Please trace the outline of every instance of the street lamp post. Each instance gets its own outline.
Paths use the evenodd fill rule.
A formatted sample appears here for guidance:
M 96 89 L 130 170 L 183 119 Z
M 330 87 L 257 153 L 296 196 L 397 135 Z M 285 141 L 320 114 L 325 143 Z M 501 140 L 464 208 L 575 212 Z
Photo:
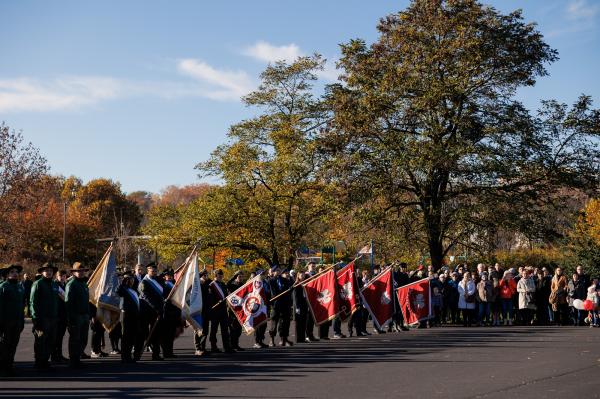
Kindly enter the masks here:
M 74 188 L 70 190 L 69 198 L 63 201 L 63 232 L 62 253 L 62 261 L 64 265 L 66 257 L 67 256 L 65 256 L 66 244 L 66 223 L 67 211 L 67 207 L 69 200 L 73 199 L 75 195 L 75 190 Z
M 62 259 L 63 265 L 65 262 L 65 254 L 66 234 L 66 219 L 67 207 L 67 203 L 66 199 L 63 203 L 63 233 L 62 252 Z

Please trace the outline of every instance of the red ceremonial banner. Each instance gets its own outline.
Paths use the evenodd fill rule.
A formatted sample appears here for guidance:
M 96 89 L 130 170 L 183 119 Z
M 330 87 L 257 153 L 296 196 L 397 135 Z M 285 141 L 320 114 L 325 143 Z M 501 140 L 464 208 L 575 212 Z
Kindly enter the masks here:
M 337 285 L 340 303 L 340 316 L 345 319 L 351 316 L 355 311 L 358 305 L 358 295 L 356 286 L 355 269 L 354 260 L 337 272 Z
M 431 299 L 429 279 L 425 278 L 415 282 L 396 289 L 398 300 L 406 324 L 414 324 L 431 317 Z
M 226 302 L 235 315 L 247 335 L 252 334 L 257 327 L 268 320 L 266 294 L 261 276 L 257 276 L 249 281 L 226 298 Z
M 363 303 L 368 310 L 372 317 L 373 321 L 377 328 L 382 329 L 391 321 L 394 310 L 394 304 L 392 300 L 392 269 L 389 267 L 383 271 L 367 283 L 360 292 L 363 299 Z
M 315 321 L 315 325 L 320 325 L 336 317 L 339 312 L 339 299 L 336 290 L 337 285 L 335 271 L 331 269 L 323 273 L 314 277 L 304 284 L 303 287 L 308 304 Z

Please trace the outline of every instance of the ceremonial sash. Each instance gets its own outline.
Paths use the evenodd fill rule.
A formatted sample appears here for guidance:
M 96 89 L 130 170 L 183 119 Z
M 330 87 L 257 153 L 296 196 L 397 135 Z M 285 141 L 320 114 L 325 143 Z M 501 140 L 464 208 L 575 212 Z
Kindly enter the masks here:
M 129 288 L 127 288 L 127 291 L 132 298 L 135 302 L 137 306 L 138 310 L 140 308 L 140 304 L 138 295 L 136 293 L 133 289 Z
M 163 288 L 158 282 L 147 276 L 144 279 L 149 281 L 156 291 L 162 296 L 163 294 Z
M 221 300 L 225 299 L 225 297 L 224 293 L 219 285 L 216 281 L 214 281 L 210 284 L 214 287 L 215 287 L 217 292 L 220 297 L 219 299 Z

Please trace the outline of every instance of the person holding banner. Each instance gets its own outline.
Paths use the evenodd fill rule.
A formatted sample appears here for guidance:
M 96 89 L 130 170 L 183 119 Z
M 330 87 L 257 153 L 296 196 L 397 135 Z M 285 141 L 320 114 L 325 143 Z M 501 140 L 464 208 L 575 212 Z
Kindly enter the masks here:
M 291 346 L 294 344 L 288 339 L 289 333 L 290 321 L 292 316 L 291 311 L 293 299 L 292 296 L 292 282 L 289 277 L 289 269 L 284 269 L 279 275 L 279 269 L 276 269 L 270 283 L 274 300 L 272 303 L 271 318 L 269 329 L 270 341 L 270 346 L 274 347 L 276 333 L 278 332 L 281 339 L 280 346 Z
M 152 351 L 152 360 L 160 361 L 164 359 L 160 355 L 160 345 L 162 326 L 162 322 L 164 314 L 164 299 L 163 294 L 164 288 L 157 278 L 157 269 L 155 264 L 151 264 L 147 266 L 147 273 L 139 285 L 140 301 L 141 315 L 140 313 L 142 333 L 145 342 L 149 343 Z
M 271 289 L 268 278 L 272 276 L 273 270 L 277 267 L 275 266 L 267 271 L 268 275 L 266 277 L 265 273 L 259 274 L 265 291 L 267 308 L 267 314 L 270 314 L 271 305 L 270 300 L 272 296 L 271 293 Z M 267 327 L 267 323 L 263 323 L 255 329 L 255 343 L 253 347 L 258 349 L 261 348 L 266 348 L 269 346 L 264 343 Z
M 69 334 L 69 341 L 68 346 L 70 367 L 77 368 L 81 366 L 81 356 L 88 342 L 88 329 L 90 318 L 90 308 L 88 304 L 89 298 L 89 290 L 86 281 L 86 272 L 89 270 L 80 263 L 76 261 L 71 269 L 72 278 L 68 281 L 65 291 L 65 302 L 67 323 Z
M 229 318 L 230 334 L 231 346 L 233 350 L 240 351 L 245 350 L 239 346 L 239 340 L 242 333 L 242 327 L 238 320 L 233 311 L 228 311 Z M 232 293 L 244 285 L 243 278 L 243 272 L 240 270 L 235 273 L 226 285 L 229 292 Z
M 215 271 L 215 280 L 211 283 L 209 287 L 211 295 L 211 301 L 215 304 L 212 308 L 211 315 L 210 333 L 209 337 L 212 353 L 218 353 L 222 352 L 217 345 L 217 331 L 220 327 L 223 348 L 225 353 L 233 353 L 235 352 L 231 347 L 229 331 L 229 327 L 227 310 L 227 306 L 225 300 L 228 294 L 227 288 L 223 280 L 224 273 L 220 268 Z
M 301 282 L 305 279 L 305 273 L 301 271 L 297 273 L 297 274 L 293 290 L 293 304 L 295 324 L 295 335 L 296 343 L 311 342 L 311 340 L 306 336 L 307 328 L 307 320 L 309 316 L 308 306 Z
M 202 333 L 194 333 L 195 356 L 205 356 L 209 354 L 206 350 L 206 342 L 209 334 L 211 311 L 213 304 L 211 300 L 212 296 L 209 288 L 212 281 L 208 276 L 208 272 L 205 270 L 199 271 L 203 307 L 202 305 Z
M 164 316 L 161 343 L 164 358 L 173 358 L 178 357 L 174 354 L 173 349 L 174 341 L 177 334 L 177 330 L 181 325 L 181 310 L 168 301 L 166 301 L 164 307 Z M 174 271 L 170 269 L 162 273 L 161 276 L 164 289 L 163 296 L 166 300 L 174 287 Z
M 137 292 L 133 288 L 135 284 L 135 277 L 129 272 L 124 272 L 122 280 L 117 292 L 121 299 L 120 303 L 121 315 L 121 329 L 122 333 L 121 344 L 121 359 L 123 363 L 133 363 L 140 359 L 142 354 L 144 342 L 140 333 L 140 300 Z

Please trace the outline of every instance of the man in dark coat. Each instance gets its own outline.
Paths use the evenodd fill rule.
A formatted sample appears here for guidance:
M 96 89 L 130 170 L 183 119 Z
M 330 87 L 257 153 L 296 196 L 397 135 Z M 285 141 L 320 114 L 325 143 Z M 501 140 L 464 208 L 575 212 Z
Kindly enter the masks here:
M 296 286 L 293 290 L 293 304 L 295 323 L 295 329 L 296 343 L 311 342 L 311 341 L 306 335 L 307 321 L 310 316 L 309 313 L 308 302 L 307 304 L 303 286 L 299 284 L 306 278 L 306 274 L 304 272 L 300 271 L 297 276 L 295 284 Z
M 260 274 L 263 285 L 265 291 L 267 311 L 267 314 L 270 314 L 271 305 L 270 300 L 271 296 L 271 288 L 269 282 L 269 277 L 274 269 L 273 268 L 264 273 L 261 274 L 261 271 L 256 271 L 255 274 Z M 255 329 L 255 341 L 254 348 L 265 348 L 269 346 L 264 343 L 267 327 L 267 323 L 263 323 Z
M 57 363 L 65 363 L 69 360 L 63 356 L 63 350 L 62 352 L 64 338 L 67 328 L 67 318 L 65 300 L 65 292 L 67 276 L 66 270 L 59 270 L 56 274 L 55 279 L 59 288 L 58 297 L 58 316 L 56 338 L 55 346 L 51 356 L 52 362 Z
M 30 301 L 34 340 L 35 367 L 40 370 L 46 370 L 50 368 L 49 360 L 52 352 L 55 346 L 58 315 L 58 286 L 53 279 L 54 275 L 59 269 L 49 262 L 38 269 L 38 273 L 41 273 L 41 278 L 33 283 L 30 296 Z
M 132 363 L 140 359 L 143 351 L 144 340 L 140 332 L 140 300 L 137 291 L 133 289 L 135 278 L 131 273 L 125 272 L 123 278 L 117 292 L 120 297 L 121 321 L 122 338 L 121 341 L 121 358 L 123 363 Z
M 199 272 L 201 288 L 202 298 L 202 331 L 200 334 L 196 333 L 194 334 L 195 356 L 205 356 L 209 354 L 206 350 L 206 342 L 209 335 L 210 320 L 211 310 L 213 305 L 209 288 L 212 281 L 208 276 L 208 273 L 205 269 Z
M 169 301 L 165 301 L 165 311 L 161 341 L 161 345 L 163 350 L 163 358 L 175 358 L 176 356 L 173 350 L 174 341 L 176 337 L 177 329 L 182 325 L 181 310 Z M 171 291 L 174 287 L 174 271 L 170 269 L 161 274 L 164 289 L 163 296 L 165 299 L 169 297 Z
M 140 294 L 140 313 L 142 334 L 144 341 L 149 343 L 152 351 L 152 360 L 164 360 L 160 355 L 161 346 L 160 345 L 162 326 L 162 322 L 164 315 L 164 298 L 163 294 L 164 288 L 158 279 L 156 266 L 152 264 L 147 266 L 147 274 L 138 286 L 138 290 Z
M 223 347 L 226 353 L 234 353 L 230 341 L 227 308 L 225 300 L 228 294 L 227 288 L 223 280 L 224 272 L 218 268 L 215 272 L 215 279 L 209 286 L 211 301 L 214 305 L 211 308 L 211 319 L 209 340 L 211 345 L 211 353 L 220 353 L 221 351 L 217 345 L 217 330 L 220 328 Z
M 11 377 L 15 375 L 13 364 L 17 346 L 24 326 L 24 307 L 25 303 L 23 286 L 19 282 L 19 274 L 22 270 L 21 265 L 12 265 L 0 270 L 0 275 L 4 280 L 0 285 L 0 376 L 6 376 Z
M 239 340 L 242 333 L 242 327 L 234 313 L 229 309 L 229 318 L 230 334 L 231 346 L 233 350 L 240 351 L 245 350 L 239 346 Z M 243 275 L 242 271 L 237 271 L 229 280 L 226 285 L 229 292 L 232 293 L 234 292 L 244 285 L 243 279 Z
M 26 317 L 30 317 L 30 312 L 29 308 L 30 306 L 29 302 L 31 289 L 33 282 L 30 277 L 28 273 L 24 273 L 23 278 L 21 283 L 24 289 L 25 305 L 25 315 Z
M 292 316 L 291 312 L 292 308 L 292 293 L 291 288 L 293 284 L 289 277 L 289 269 L 284 269 L 279 275 L 279 271 L 276 269 L 273 277 L 270 281 L 271 290 L 273 298 L 278 297 L 272 303 L 271 316 L 269 324 L 269 333 L 271 340 L 271 346 L 275 346 L 275 338 L 277 331 L 281 339 L 280 345 L 284 346 L 288 345 L 292 347 L 293 343 L 288 339 L 289 333 L 290 321 Z
M 65 291 L 65 303 L 67 319 L 67 324 L 69 332 L 69 341 L 68 345 L 69 353 L 69 363 L 72 368 L 78 368 L 81 364 L 81 359 L 88 341 L 88 331 L 90 319 L 89 296 L 89 291 L 86 280 L 86 273 L 88 269 L 84 267 L 80 262 L 75 262 L 71 270 L 73 277 L 68 281 Z

